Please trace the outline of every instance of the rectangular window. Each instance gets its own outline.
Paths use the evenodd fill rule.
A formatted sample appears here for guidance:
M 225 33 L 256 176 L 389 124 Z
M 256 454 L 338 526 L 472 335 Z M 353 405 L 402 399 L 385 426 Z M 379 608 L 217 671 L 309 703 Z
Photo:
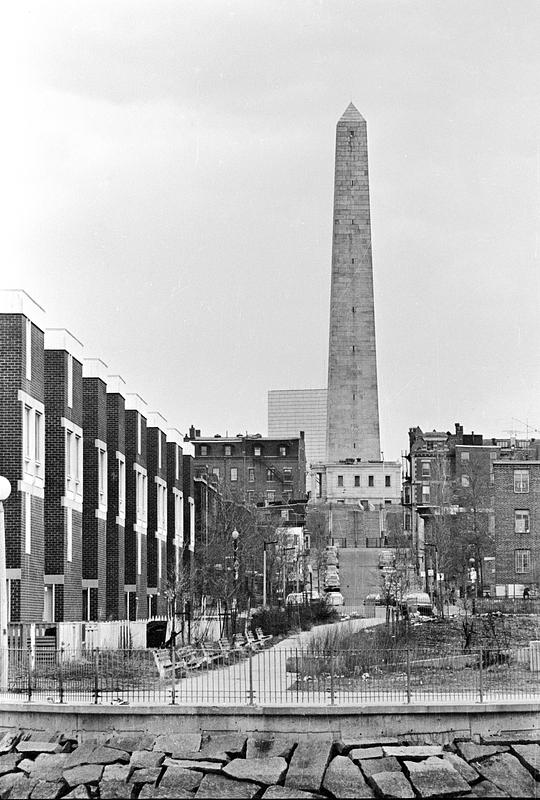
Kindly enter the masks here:
M 213 468 L 212 469 L 212 474 L 216 476 L 218 479 L 218 481 L 220 476 L 220 472 L 219 468 L 215 467 Z
M 80 483 L 82 472 L 82 437 L 76 434 L 75 433 L 74 440 L 74 460 L 72 472 L 75 478 L 76 488 Z
M 469 461 L 470 459 L 469 452 L 467 451 L 462 451 L 461 454 L 461 461 Z
M 31 408 L 25 405 L 24 408 L 23 434 L 24 446 L 24 454 L 26 461 L 30 461 L 31 457 Z
M 248 491 L 247 494 L 247 502 L 251 504 L 254 503 L 254 494 L 256 494 L 252 491 Z
M 25 340 L 25 365 L 26 379 L 30 381 L 32 377 L 31 365 L 32 361 L 32 323 L 30 319 L 25 319 L 25 329 L 26 333 Z
M 65 443 L 66 447 L 65 454 L 65 461 L 66 479 L 69 486 L 71 480 L 73 476 L 72 473 L 72 459 L 73 439 L 73 435 L 72 431 L 66 429 L 66 436 Z
M 274 481 L 274 473 L 273 469 L 269 468 L 267 470 L 266 476 L 266 480 L 270 482 Z
M 208 447 L 205 445 L 201 445 L 200 448 L 200 455 L 203 456 L 207 456 L 208 454 Z
M 283 475 L 284 481 L 288 482 L 292 481 L 292 469 L 290 468 L 287 468 L 283 469 Z
M 337 478 L 337 486 L 339 487 L 343 487 L 344 483 L 344 479 L 343 475 L 338 475 Z
M 360 475 L 355 475 L 354 478 L 354 486 L 356 487 L 360 487 Z
M 462 487 L 467 488 L 470 486 L 470 480 L 468 475 L 464 473 L 461 477 L 461 483 Z
M 267 490 L 266 494 L 268 503 L 269 502 L 271 502 L 275 501 L 275 491 L 273 490 Z
M 38 464 L 42 462 L 41 442 L 42 434 L 42 422 L 43 416 L 40 412 L 36 411 L 34 421 L 34 456 L 35 460 Z
M 422 502 L 427 504 L 430 500 L 430 486 L 428 485 L 423 485 L 422 488 Z
M 248 471 L 248 481 L 250 482 L 254 482 L 255 480 L 255 469 L 253 468 L 249 468 Z
M 125 500 L 126 496 L 125 473 L 125 461 L 120 458 L 117 459 L 118 471 L 118 511 L 120 516 L 125 515 Z
M 525 574 L 531 572 L 531 553 L 529 549 L 520 549 L 515 551 L 515 572 L 519 574 Z
M 374 477 L 373 475 L 369 475 L 368 478 L 368 487 L 374 487 Z
M 281 518 L 286 521 L 289 521 L 289 509 L 282 509 L 281 512 Z
M 231 456 L 232 454 L 232 448 L 230 445 L 226 445 L 224 448 L 224 452 L 225 456 Z
M 431 473 L 431 465 L 430 461 L 422 461 L 421 464 L 421 473 L 422 477 L 430 477 Z
M 230 473 L 230 478 L 231 482 L 236 482 L 238 479 L 238 472 L 237 468 L 231 468 Z
M 98 502 L 100 506 L 106 505 L 107 501 L 107 454 L 105 450 L 98 448 Z
M 514 470 L 514 493 L 529 493 L 529 470 Z
M 387 488 L 391 487 L 391 476 L 389 475 L 385 475 L 385 487 Z
M 254 449 L 254 456 L 261 456 L 261 447 L 259 446 L 255 446 Z
M 279 449 L 279 454 L 281 457 L 285 457 L 287 454 L 287 450 L 286 446 L 280 446 Z
M 530 533 L 530 510 L 515 510 L 515 533 Z
M 73 357 L 69 352 L 67 355 L 67 406 L 71 408 L 73 407 Z
M 31 533 L 32 525 L 31 502 L 31 495 L 27 492 L 24 497 L 25 497 L 25 554 L 31 554 Z

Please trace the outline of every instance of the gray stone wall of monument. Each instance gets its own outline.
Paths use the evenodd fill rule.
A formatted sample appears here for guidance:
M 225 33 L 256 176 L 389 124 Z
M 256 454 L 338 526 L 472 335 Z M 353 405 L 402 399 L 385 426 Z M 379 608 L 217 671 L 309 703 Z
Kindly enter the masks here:
M 380 444 L 372 261 L 367 138 L 366 122 L 351 102 L 337 125 L 336 144 L 330 316 L 327 421 L 327 464 L 349 458 L 380 460 Z

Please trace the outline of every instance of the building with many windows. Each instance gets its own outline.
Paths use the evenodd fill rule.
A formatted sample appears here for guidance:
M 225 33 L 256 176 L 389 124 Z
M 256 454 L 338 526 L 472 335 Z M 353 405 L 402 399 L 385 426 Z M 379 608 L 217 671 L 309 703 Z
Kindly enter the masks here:
M 196 476 L 212 476 L 225 500 L 232 500 L 250 505 L 267 505 L 276 502 L 287 503 L 305 498 L 305 449 L 303 431 L 295 438 L 277 438 L 263 437 L 258 434 L 232 437 L 217 435 L 213 437 L 202 436 L 192 425 L 188 439 L 193 443 L 195 451 L 194 463 Z

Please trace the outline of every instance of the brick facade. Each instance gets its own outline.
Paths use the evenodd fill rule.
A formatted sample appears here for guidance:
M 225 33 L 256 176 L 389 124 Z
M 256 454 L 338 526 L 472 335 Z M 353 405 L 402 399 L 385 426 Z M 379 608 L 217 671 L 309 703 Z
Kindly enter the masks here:
M 167 523 L 168 509 L 166 420 L 156 412 L 149 414 L 147 432 L 148 497 L 147 569 L 149 605 L 149 616 L 166 614 L 167 609 L 166 591 L 167 581 Z
M 82 577 L 83 446 L 82 346 L 68 331 L 52 329 L 46 331 L 44 372 L 45 376 L 45 446 L 46 450 L 44 518 L 45 524 L 45 617 L 57 621 L 81 619 L 82 607 L 81 581 Z
M 167 434 L 167 482 L 168 494 L 167 521 L 167 569 L 168 583 L 173 584 L 177 579 L 181 570 L 181 561 L 183 556 L 184 536 L 184 507 L 183 484 L 183 452 L 181 444 L 183 440 L 182 434 L 177 429 L 168 429 Z
M 5 516 L 6 558 L 10 620 L 27 622 L 43 619 L 44 517 L 45 444 L 44 393 L 44 312 L 25 292 L 1 291 L 0 296 L 0 399 L 1 403 L 0 426 L 0 473 L 10 481 L 12 489 L 10 497 L 4 502 Z M 41 426 L 37 439 L 37 451 L 35 439 L 36 426 Z
M 147 599 L 147 510 L 148 488 L 147 459 L 147 420 L 146 403 L 137 394 L 127 394 L 126 398 L 125 427 L 126 479 L 125 569 L 126 615 L 131 619 L 147 617 L 148 608 Z
M 83 619 L 94 620 L 104 620 L 106 616 L 106 552 L 108 451 L 107 444 L 107 402 L 106 365 L 98 359 L 85 359 L 83 366 L 83 434 L 84 438 L 83 459 L 84 476 L 82 564 L 82 606 Z
M 125 564 L 126 467 L 125 460 L 125 384 L 120 376 L 109 376 L 107 382 L 107 395 L 106 399 L 107 417 L 108 481 L 108 501 L 106 543 L 106 619 L 126 619 L 126 608 L 124 586 Z

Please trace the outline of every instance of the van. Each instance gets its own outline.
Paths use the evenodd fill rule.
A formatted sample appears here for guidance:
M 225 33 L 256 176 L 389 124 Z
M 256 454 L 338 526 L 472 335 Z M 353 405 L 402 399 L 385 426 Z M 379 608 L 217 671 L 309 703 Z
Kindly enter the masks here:
M 426 592 L 417 591 L 408 593 L 403 599 L 400 605 L 403 611 L 410 615 L 417 613 L 423 616 L 433 616 L 433 605 L 429 596 Z
M 339 592 L 327 592 L 325 599 L 327 604 L 333 607 L 344 606 L 344 600 L 343 595 Z

